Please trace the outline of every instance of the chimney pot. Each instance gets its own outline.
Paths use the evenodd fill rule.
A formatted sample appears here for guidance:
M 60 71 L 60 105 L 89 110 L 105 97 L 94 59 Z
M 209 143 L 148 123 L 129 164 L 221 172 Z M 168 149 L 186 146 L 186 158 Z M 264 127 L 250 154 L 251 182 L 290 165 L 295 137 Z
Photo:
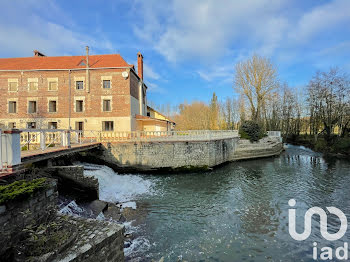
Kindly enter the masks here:
M 36 57 L 42 57 L 47 56 L 45 55 L 39 51 L 37 50 L 33 50 L 35 58 Z

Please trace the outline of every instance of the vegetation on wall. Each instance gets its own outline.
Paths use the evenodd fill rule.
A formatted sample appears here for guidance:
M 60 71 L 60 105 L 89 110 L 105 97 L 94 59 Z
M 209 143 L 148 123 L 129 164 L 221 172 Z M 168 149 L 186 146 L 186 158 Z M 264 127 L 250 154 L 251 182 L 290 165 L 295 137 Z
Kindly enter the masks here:
M 22 180 L 16 181 L 10 184 L 6 185 L 1 185 L 0 188 L 0 205 L 5 203 L 11 200 L 15 200 L 30 196 L 30 195 L 39 190 L 46 187 L 46 183 L 45 185 L 46 179 L 44 178 L 37 178 L 39 179 L 34 179 L 30 181 Z

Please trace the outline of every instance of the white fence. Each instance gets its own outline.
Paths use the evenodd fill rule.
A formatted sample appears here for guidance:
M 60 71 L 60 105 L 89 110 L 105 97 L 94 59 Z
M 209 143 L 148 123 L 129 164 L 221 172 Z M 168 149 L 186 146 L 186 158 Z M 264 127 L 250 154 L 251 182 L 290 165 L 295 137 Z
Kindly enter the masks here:
M 44 150 L 49 147 L 56 145 L 68 146 L 68 144 L 78 144 L 96 142 L 108 142 L 131 141 L 197 141 L 230 138 L 238 137 L 238 130 L 201 130 L 179 131 L 110 131 L 89 131 L 71 130 L 69 133 L 68 130 L 62 130 L 26 129 L 21 131 L 21 144 L 22 148 L 30 149 L 30 146 L 36 146 L 40 145 L 40 149 Z
M 281 137 L 281 131 L 267 131 L 267 135 L 270 137 Z
M 188 131 L 136 131 L 132 132 L 106 131 L 101 131 L 97 132 L 98 142 L 107 142 L 130 141 L 202 141 L 206 140 L 219 139 L 232 138 L 239 137 L 238 130 L 190 130 Z

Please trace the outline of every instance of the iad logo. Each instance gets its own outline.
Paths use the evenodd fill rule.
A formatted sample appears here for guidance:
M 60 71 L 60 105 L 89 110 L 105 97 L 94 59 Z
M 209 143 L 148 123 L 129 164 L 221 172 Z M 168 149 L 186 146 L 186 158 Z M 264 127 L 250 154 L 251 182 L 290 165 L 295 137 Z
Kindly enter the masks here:
M 304 223 L 304 233 L 296 233 L 296 210 L 291 208 L 289 211 L 289 232 L 293 239 L 300 241 L 306 240 L 310 236 L 311 232 L 312 220 L 311 220 L 313 215 L 316 214 L 320 216 L 320 230 L 321 234 L 326 240 L 331 241 L 337 240 L 343 237 L 347 230 L 347 219 L 344 213 L 339 209 L 335 207 L 325 207 L 330 213 L 336 215 L 340 219 L 341 223 L 340 230 L 336 233 L 332 234 L 328 233 L 327 228 L 327 214 L 322 208 L 318 207 L 309 208 L 305 214 Z M 288 203 L 290 207 L 294 207 L 296 205 L 296 201 L 293 199 L 289 199 Z
M 312 207 L 306 211 L 304 218 L 304 230 L 301 234 L 296 232 L 296 209 L 290 208 L 288 212 L 289 220 L 289 233 L 294 240 L 301 241 L 306 240 L 310 236 L 312 228 L 312 216 L 317 214 L 320 218 L 320 232 L 323 238 L 329 241 L 333 241 L 338 240 L 343 237 L 347 230 L 347 219 L 344 213 L 339 209 L 335 207 L 326 207 L 329 213 L 336 215 L 339 219 L 341 224 L 338 232 L 334 233 L 328 233 L 327 226 L 327 214 L 322 208 L 318 207 Z M 344 243 L 344 247 L 338 247 L 335 252 L 336 258 L 340 260 L 348 260 L 348 243 Z M 320 257 L 321 260 L 329 260 L 333 259 L 333 249 L 330 247 L 322 247 Z M 316 260 L 318 259 L 317 250 L 317 244 L 315 241 L 313 244 L 313 259 Z M 290 207 L 295 207 L 296 203 L 295 199 L 290 199 L 288 203 Z

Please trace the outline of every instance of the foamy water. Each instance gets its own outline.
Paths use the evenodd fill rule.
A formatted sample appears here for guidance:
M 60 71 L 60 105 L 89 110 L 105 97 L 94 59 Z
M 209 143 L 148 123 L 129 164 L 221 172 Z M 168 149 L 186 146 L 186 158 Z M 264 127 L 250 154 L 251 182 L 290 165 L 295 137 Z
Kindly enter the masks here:
M 140 175 L 121 175 L 115 172 L 110 168 L 106 166 L 97 165 L 93 164 L 83 163 L 84 169 L 84 175 L 88 176 L 92 176 L 98 179 L 99 183 L 99 196 L 100 200 L 111 202 L 115 202 L 124 203 L 123 206 L 128 206 L 135 209 L 137 204 L 134 201 L 138 199 L 145 194 L 153 194 L 152 189 L 153 185 L 151 181 L 143 179 Z
M 122 203 L 122 209 L 128 207 L 136 210 L 137 206 L 136 201 L 145 196 L 153 195 L 153 182 L 145 179 L 138 175 L 121 175 L 115 172 L 110 167 L 86 163 L 81 163 L 84 167 L 84 175 L 97 178 L 99 182 L 99 199 L 104 201 L 116 203 Z M 147 253 L 151 246 L 150 241 L 144 236 L 139 236 L 132 240 L 131 245 L 123 249 L 126 257 L 134 255 Z M 122 224 L 125 226 L 126 234 L 130 234 L 135 235 L 140 230 L 139 226 L 133 226 L 132 221 L 128 221 Z M 100 214 L 99 219 L 103 220 L 103 214 Z

